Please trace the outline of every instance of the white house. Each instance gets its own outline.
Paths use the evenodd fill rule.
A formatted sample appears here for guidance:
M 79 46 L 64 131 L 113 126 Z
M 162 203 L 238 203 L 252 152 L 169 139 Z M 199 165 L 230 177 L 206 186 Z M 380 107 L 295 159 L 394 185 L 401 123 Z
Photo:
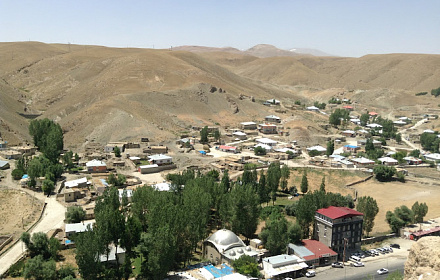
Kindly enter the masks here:
M 310 106 L 306 108 L 308 111 L 318 112 L 321 110 L 315 106 Z
M 327 149 L 319 145 L 315 146 L 313 146 L 306 149 L 308 152 L 315 151 L 316 151 L 322 154 L 323 152 L 324 154 L 327 150 Z
M 281 122 L 281 118 L 277 116 L 273 115 L 268 115 L 270 116 L 266 116 L 265 119 L 266 122 L 276 123 L 280 123 Z
M 119 199 L 121 202 L 124 195 L 124 191 L 125 193 L 127 198 L 130 203 L 132 198 L 133 192 L 133 190 L 129 189 L 123 190 L 125 189 L 118 189 Z
M 355 158 L 350 160 L 358 167 L 370 167 L 374 165 L 375 163 L 374 161 L 363 157 L 358 157 L 360 158 Z
M 255 144 L 254 148 L 260 147 L 265 149 L 267 153 L 268 152 L 271 152 L 273 149 L 273 147 L 265 144 L 260 143 L 256 145 Z
M 395 159 L 390 157 L 382 157 L 377 159 L 384 165 L 390 166 L 397 165 L 398 165 L 398 160 Z
M 151 164 L 155 164 L 159 165 L 172 164 L 172 157 L 166 155 L 160 154 L 155 154 L 157 155 L 148 156 L 148 160 Z
M 170 191 L 171 187 L 171 184 L 170 184 L 166 182 L 161 182 L 163 183 L 159 183 L 152 185 L 152 187 L 159 191 Z
M 94 222 L 90 221 L 86 221 L 79 223 L 65 224 L 65 230 L 66 238 L 68 238 L 68 239 L 74 234 L 84 232 L 88 230 L 88 228 L 93 229 L 93 226 Z
M 253 130 L 257 129 L 257 123 L 253 122 L 242 122 L 241 124 L 241 128 L 245 130 Z
M 288 255 L 284 254 L 265 258 L 264 257 L 262 261 L 264 272 L 266 278 L 275 278 L 280 279 L 288 277 L 293 278 L 299 277 L 303 270 L 309 266 L 305 262 L 305 260 L 295 255 Z
M 92 160 L 86 163 L 87 171 L 90 172 L 105 172 L 107 169 L 106 163 L 102 161 L 95 159 Z
M 247 138 L 247 134 L 243 132 L 239 131 L 237 131 L 232 134 L 232 135 L 238 139 L 241 140 L 246 140 Z
M 274 105 L 280 105 L 280 101 L 276 99 L 268 99 L 270 100 L 266 100 L 266 102 Z
M 440 154 L 436 153 L 432 153 L 430 154 L 424 155 L 425 159 L 431 161 L 439 161 L 440 159 Z
M 88 178 L 84 177 L 79 179 L 68 181 L 65 182 L 64 185 L 67 188 L 71 188 L 78 187 L 78 188 L 82 187 L 86 187 L 90 185 L 91 183 L 86 179 Z
M 370 124 L 367 124 L 366 127 L 373 129 L 378 129 L 382 128 L 382 125 L 374 123 Z
M 258 138 L 254 140 L 256 141 L 256 142 L 267 145 L 271 146 L 275 146 L 278 142 L 274 140 L 267 138 Z

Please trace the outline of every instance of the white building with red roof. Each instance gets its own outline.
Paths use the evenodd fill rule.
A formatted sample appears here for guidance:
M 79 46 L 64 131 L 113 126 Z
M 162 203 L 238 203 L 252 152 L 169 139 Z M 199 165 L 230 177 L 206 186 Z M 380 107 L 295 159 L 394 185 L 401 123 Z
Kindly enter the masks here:
M 318 209 L 315 213 L 315 219 L 314 238 L 334 250 L 339 255 L 339 259 L 343 257 L 344 249 L 344 245 L 347 252 L 360 249 L 361 243 L 363 220 L 363 214 L 347 207 L 339 207 L 331 206 L 327 208 Z

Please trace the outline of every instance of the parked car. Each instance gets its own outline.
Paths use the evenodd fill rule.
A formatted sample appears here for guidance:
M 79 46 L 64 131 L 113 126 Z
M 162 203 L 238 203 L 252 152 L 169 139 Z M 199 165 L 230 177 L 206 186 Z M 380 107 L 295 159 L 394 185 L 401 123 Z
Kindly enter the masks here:
M 387 274 L 388 273 L 388 269 L 384 268 L 380 268 L 382 269 L 377 270 L 377 273 L 380 275 Z
M 304 275 L 307 277 L 312 277 L 316 276 L 316 271 L 312 270 L 310 270 Z
M 398 244 L 390 244 L 390 247 L 393 248 L 400 249 L 400 245 Z
M 380 255 L 379 254 L 379 251 L 378 251 L 375 249 L 371 249 L 370 252 L 371 252 L 376 256 Z
M 332 267 L 337 268 L 343 268 L 344 267 L 343 263 L 337 262 L 333 263 L 332 262 Z
M 357 267 L 362 267 L 366 265 L 362 262 L 354 262 L 353 261 L 352 266 Z
M 384 247 L 383 249 L 387 250 L 389 252 L 393 252 L 393 249 L 390 247 Z
M 356 256 L 351 255 L 353 256 L 350 257 L 350 261 L 351 260 L 355 262 L 360 262 L 361 260 L 361 258 Z

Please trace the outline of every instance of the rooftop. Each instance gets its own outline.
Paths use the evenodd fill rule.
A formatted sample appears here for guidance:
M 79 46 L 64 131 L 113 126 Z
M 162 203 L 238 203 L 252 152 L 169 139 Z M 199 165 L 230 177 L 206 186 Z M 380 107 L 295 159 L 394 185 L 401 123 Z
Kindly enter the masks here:
M 102 161 L 95 159 L 92 160 L 86 163 L 87 168 L 88 167 L 92 167 L 97 166 L 95 167 L 102 166 L 106 166 L 106 163 Z
M 302 244 L 289 244 L 289 247 L 294 250 L 295 253 L 306 260 L 310 260 L 318 258 L 327 255 L 337 255 L 337 253 L 335 252 L 320 241 L 307 239 L 308 240 L 302 240 Z
M 149 160 L 159 160 L 172 159 L 172 157 L 166 155 L 160 154 L 155 154 L 157 155 L 148 156 Z
M 327 208 L 322 208 L 317 210 L 317 213 L 321 214 L 332 219 L 346 218 L 356 216 L 363 216 L 363 213 L 361 213 L 355 210 L 351 209 L 347 207 L 339 207 L 331 206 Z

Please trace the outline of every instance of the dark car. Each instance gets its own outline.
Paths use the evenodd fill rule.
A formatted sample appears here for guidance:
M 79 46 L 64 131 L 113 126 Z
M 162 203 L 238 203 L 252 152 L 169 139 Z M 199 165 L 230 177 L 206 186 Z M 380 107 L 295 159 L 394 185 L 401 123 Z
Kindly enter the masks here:
M 390 247 L 393 248 L 400 249 L 400 245 L 398 244 L 390 244 Z

